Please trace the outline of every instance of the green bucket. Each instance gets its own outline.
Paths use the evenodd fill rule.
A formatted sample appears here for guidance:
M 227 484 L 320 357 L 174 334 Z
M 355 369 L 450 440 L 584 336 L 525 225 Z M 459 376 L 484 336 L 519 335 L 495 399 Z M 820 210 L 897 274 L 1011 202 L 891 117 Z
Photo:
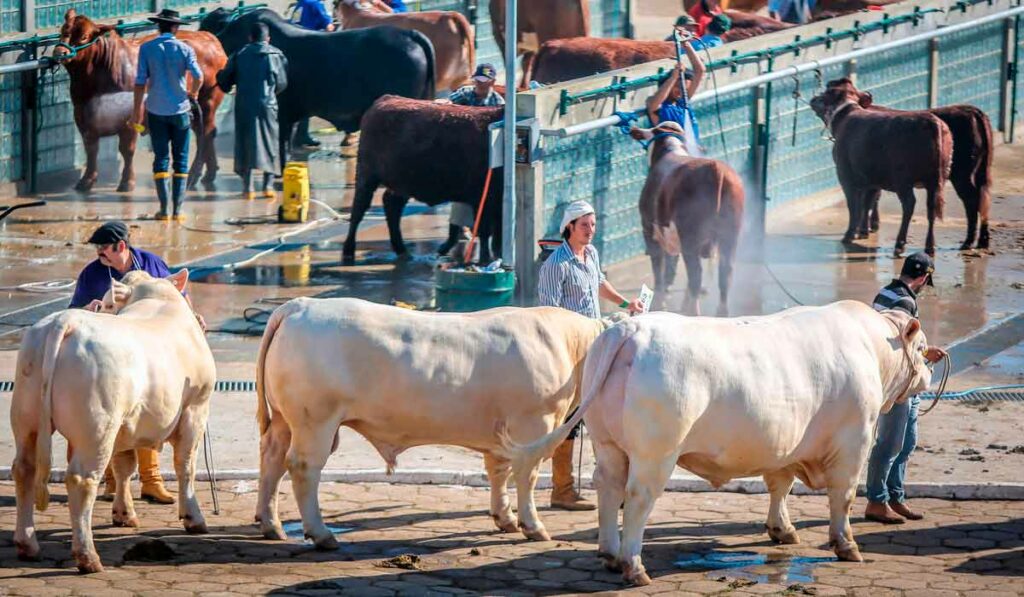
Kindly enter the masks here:
M 509 305 L 513 301 L 515 285 L 515 276 L 514 271 L 482 272 L 439 270 L 435 272 L 436 306 L 440 311 L 453 312 L 471 312 Z

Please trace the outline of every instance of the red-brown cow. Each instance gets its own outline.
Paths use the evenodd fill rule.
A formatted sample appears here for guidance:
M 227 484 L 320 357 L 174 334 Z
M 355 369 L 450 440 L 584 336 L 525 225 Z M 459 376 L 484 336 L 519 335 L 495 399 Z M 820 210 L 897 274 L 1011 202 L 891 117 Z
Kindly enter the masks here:
M 745 196 L 741 179 L 729 165 L 721 161 L 689 156 L 685 149 L 683 128 L 676 122 L 666 121 L 651 129 L 632 128 L 631 134 L 635 139 L 650 141 L 650 169 L 641 194 L 639 207 L 645 243 L 655 275 L 656 296 L 663 297 L 674 280 L 678 255 L 682 254 L 687 273 L 687 291 L 683 306 L 683 314 L 700 315 L 699 298 L 702 282 L 701 259 L 710 257 L 714 248 L 718 248 L 720 301 L 718 316 L 728 316 L 728 294 L 742 222 Z
M 133 92 L 140 44 L 154 38 L 156 34 L 136 39 L 126 40 L 117 33 L 114 25 L 97 24 L 72 9 L 68 9 L 60 34 L 60 41 L 68 46 L 83 47 L 62 62 L 70 77 L 70 90 L 76 125 L 83 139 L 87 160 L 85 171 L 75 187 L 79 191 L 90 191 L 97 178 L 97 157 L 100 137 L 119 135 L 119 149 L 125 164 L 117 191 L 134 190 L 135 177 L 132 163 L 138 134 L 130 125 L 132 104 L 121 94 Z M 178 31 L 177 37 L 193 48 L 204 75 L 204 82 L 198 98 L 203 115 L 203 130 L 195 129 L 199 149 L 191 166 L 188 186 L 192 189 L 205 164 L 204 186 L 211 190 L 218 170 L 214 144 L 216 132 L 215 113 L 225 94 L 216 86 L 216 74 L 228 60 L 218 39 L 207 32 Z M 70 52 L 60 45 L 55 51 L 55 56 L 65 56 Z
M 993 141 L 990 121 L 983 111 L 974 106 L 962 104 L 935 108 L 928 110 L 948 126 L 953 138 L 953 152 L 949 179 L 964 205 L 967 222 L 967 235 L 959 250 L 969 250 L 977 239 L 977 248 L 986 250 L 989 246 L 989 216 L 991 204 L 991 170 L 993 154 Z M 879 192 L 867 204 L 868 210 L 859 233 L 876 232 L 879 227 L 878 198 Z M 870 92 L 858 90 L 849 79 L 840 79 L 829 84 L 854 90 L 859 94 L 859 102 L 862 107 L 886 111 L 897 111 L 873 104 L 873 98 Z
M 843 243 L 852 242 L 864 217 L 869 202 L 880 189 L 897 193 L 903 208 L 902 220 L 894 251 L 896 257 L 901 256 L 905 248 L 908 230 L 916 202 L 914 187 L 923 187 L 927 194 L 928 230 L 925 247 L 926 252 L 935 255 L 934 220 L 943 216 L 944 202 L 944 186 L 950 171 L 953 143 L 949 127 L 934 115 L 926 111 L 876 111 L 861 107 L 859 93 L 845 86 L 838 80 L 829 83 L 825 90 L 811 99 L 810 106 L 830 130 L 834 139 L 833 154 L 838 179 L 845 195 L 850 217 Z
M 534 80 L 542 84 L 551 84 L 575 79 L 662 59 L 676 59 L 675 44 L 671 41 L 647 41 L 618 38 L 603 38 L 575 37 L 547 41 L 542 44 L 534 60 L 524 70 L 524 83 Z M 725 11 L 733 20 L 733 27 L 722 36 L 725 43 L 793 27 L 788 24 L 766 17 L 735 11 Z

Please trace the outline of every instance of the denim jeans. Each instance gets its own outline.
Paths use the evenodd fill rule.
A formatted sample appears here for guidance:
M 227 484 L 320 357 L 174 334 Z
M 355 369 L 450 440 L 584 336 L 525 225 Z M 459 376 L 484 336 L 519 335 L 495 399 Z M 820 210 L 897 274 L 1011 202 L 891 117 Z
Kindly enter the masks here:
M 156 115 L 152 113 L 148 113 L 148 125 L 154 156 L 153 173 L 169 172 L 168 167 L 173 157 L 173 172 L 180 174 L 188 174 L 189 135 L 190 129 L 190 114 L 185 113 L 169 116 Z
M 917 424 L 920 400 L 919 396 L 913 396 L 902 404 L 895 404 L 889 413 L 880 415 L 877 424 L 877 436 L 869 458 L 866 486 L 866 496 L 870 502 L 893 502 L 902 503 L 905 499 L 904 484 L 908 459 L 915 449 L 917 437 Z

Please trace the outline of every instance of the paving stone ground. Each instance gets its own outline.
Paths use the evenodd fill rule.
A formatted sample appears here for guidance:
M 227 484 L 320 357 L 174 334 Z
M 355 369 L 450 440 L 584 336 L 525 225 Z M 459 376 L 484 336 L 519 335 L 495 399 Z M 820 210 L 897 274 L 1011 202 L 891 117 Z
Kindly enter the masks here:
M 411 595 L 426 594 L 571 594 L 625 590 L 618 575 L 604 571 L 596 558 L 596 513 L 540 510 L 553 541 L 530 543 L 517 534 L 499 534 L 487 514 L 487 491 L 465 487 L 368 484 L 322 484 L 320 494 L 327 523 L 349 531 L 339 534 L 342 545 L 336 552 L 318 552 L 299 541 L 263 541 L 251 523 L 256 499 L 252 489 L 235 493 L 236 483 L 223 483 L 220 491 L 221 515 L 213 515 L 208 488 L 202 487 L 201 499 L 212 533 L 198 537 L 185 535 L 176 518 L 177 507 L 136 504 L 143 526 L 137 530 L 111 527 L 109 503 L 98 503 L 94 514 L 96 542 L 106 571 L 88 576 L 77 575 L 70 557 L 69 521 L 63 485 L 53 485 L 51 508 L 37 516 L 43 559 L 35 564 L 17 561 L 13 545 L 14 508 L 13 483 L 0 483 L 0 595 L 157 595 L 161 597 L 195 594 Z M 867 562 L 860 564 L 834 562 L 827 548 L 827 504 L 823 496 L 790 497 L 790 511 L 803 543 L 797 546 L 774 546 L 762 532 L 768 497 L 717 493 L 666 493 L 656 504 L 645 539 L 644 560 L 655 583 L 629 593 L 688 595 L 930 595 L 1024 595 L 1024 502 L 958 502 L 922 499 L 913 503 L 928 514 L 926 520 L 890 528 L 860 519 L 864 501 L 855 503 L 854 532 Z M 176 554 L 171 560 L 145 563 L 123 560 L 128 548 L 147 539 L 162 539 Z M 281 513 L 286 525 L 299 517 L 287 482 L 282 488 Z M 419 557 L 418 570 L 384 567 L 381 562 L 407 554 Z M 734 567 L 709 569 L 700 562 L 683 569 L 676 562 L 700 558 Z M 548 492 L 538 492 L 538 504 L 547 504 Z

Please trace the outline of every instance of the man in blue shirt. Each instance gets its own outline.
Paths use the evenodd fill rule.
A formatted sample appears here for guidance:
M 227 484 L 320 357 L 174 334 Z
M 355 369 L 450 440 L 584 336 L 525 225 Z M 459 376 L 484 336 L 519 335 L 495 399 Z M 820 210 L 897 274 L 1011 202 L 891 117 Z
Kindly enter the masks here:
M 727 15 L 721 14 L 716 14 L 708 25 L 705 34 L 692 42 L 693 50 L 698 50 L 708 49 L 724 45 L 723 35 L 732 28 L 732 21 Z
M 170 275 L 169 267 L 158 255 L 129 246 L 129 229 L 122 221 L 110 221 L 97 228 L 86 242 L 96 246 L 97 259 L 87 265 L 80 273 L 69 308 L 82 308 L 98 312 L 103 297 L 111 287 L 114 280 L 121 280 L 129 271 L 142 270 L 154 277 L 164 278 Z M 140 448 L 136 452 L 142 486 L 141 499 L 157 503 L 174 504 L 174 497 L 166 490 L 159 468 L 159 453 L 156 449 Z M 112 470 L 109 465 L 104 477 L 106 484 L 101 499 L 112 498 L 115 486 Z M 205 323 L 197 316 L 205 330 Z
M 185 23 L 174 9 L 164 9 L 156 16 L 149 19 L 157 24 L 160 35 L 140 47 L 134 94 L 134 127 L 142 133 L 144 129 L 143 99 L 148 117 L 148 124 L 154 155 L 154 179 L 161 210 L 155 216 L 157 220 L 184 221 L 184 214 L 180 212 L 188 176 L 188 160 L 191 102 L 196 101 L 203 82 L 203 76 L 194 51 L 190 46 L 175 38 L 178 28 Z M 171 187 L 172 211 L 168 213 L 168 182 L 172 177 L 167 168 L 173 157 L 174 175 Z M 186 76 L 189 72 L 193 76 L 191 89 L 186 89 Z

